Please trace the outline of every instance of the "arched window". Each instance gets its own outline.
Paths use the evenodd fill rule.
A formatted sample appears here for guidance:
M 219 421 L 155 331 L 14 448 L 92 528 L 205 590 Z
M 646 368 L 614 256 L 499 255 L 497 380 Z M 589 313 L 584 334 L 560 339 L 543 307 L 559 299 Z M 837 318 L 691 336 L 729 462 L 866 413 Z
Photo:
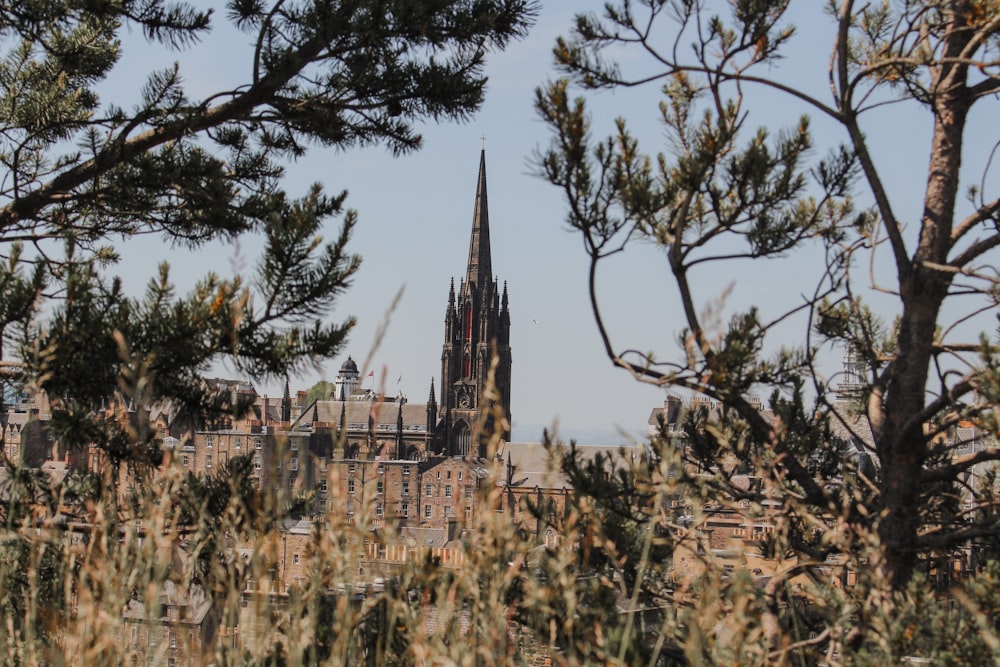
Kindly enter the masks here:
M 454 454 L 462 456 L 468 456 L 471 448 L 471 432 L 467 424 L 463 421 L 456 424 L 456 437 L 455 441 L 457 450 Z

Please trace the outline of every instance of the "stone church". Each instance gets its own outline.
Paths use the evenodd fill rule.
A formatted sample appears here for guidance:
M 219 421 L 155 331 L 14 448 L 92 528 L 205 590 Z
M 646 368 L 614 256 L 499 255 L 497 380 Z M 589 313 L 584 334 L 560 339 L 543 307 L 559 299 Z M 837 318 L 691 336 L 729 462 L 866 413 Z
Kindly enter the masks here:
M 346 458 L 378 457 L 415 460 L 433 456 L 454 456 L 484 458 L 487 453 L 478 432 L 493 433 L 492 404 L 483 404 L 494 354 L 498 360 L 494 375 L 494 400 L 501 406 L 508 426 L 503 436 L 509 439 L 511 366 L 510 319 L 506 282 L 502 287 L 492 271 L 485 156 L 484 150 L 480 158 L 468 258 L 465 273 L 457 289 L 453 278 L 448 295 L 441 363 L 440 402 L 437 398 L 433 378 L 426 404 L 410 404 L 404 398 L 383 396 L 364 389 L 357 363 L 350 357 L 342 365 L 335 381 L 333 399 L 298 406 L 299 421 L 328 424 L 346 433 Z
M 453 279 L 449 293 L 446 314 L 441 376 L 441 407 L 444 413 L 435 428 L 445 454 L 482 457 L 486 454 L 476 442 L 477 427 L 485 407 L 482 402 L 494 353 L 498 360 L 494 381 L 497 397 L 503 408 L 508 426 L 510 422 L 510 386 L 511 374 L 510 319 L 506 281 L 501 292 L 498 280 L 492 275 L 485 155 L 483 150 L 480 160 L 470 245 L 465 277 L 461 282 L 457 295 Z M 492 425 L 487 418 L 483 426 L 492 431 Z

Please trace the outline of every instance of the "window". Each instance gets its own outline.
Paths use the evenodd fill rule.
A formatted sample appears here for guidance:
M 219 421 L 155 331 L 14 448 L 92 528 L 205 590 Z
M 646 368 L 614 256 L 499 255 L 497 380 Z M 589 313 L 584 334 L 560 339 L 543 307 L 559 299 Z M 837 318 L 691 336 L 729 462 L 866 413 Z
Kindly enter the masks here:
M 297 438 L 292 438 L 290 443 L 290 447 L 291 451 L 297 451 L 299 448 L 299 444 Z
M 347 513 L 349 516 L 354 514 L 354 505 L 352 501 L 348 501 L 347 504 Z
M 444 494 L 445 498 L 451 498 L 452 496 L 452 485 L 448 484 L 444 486 Z
M 298 553 L 294 553 L 296 554 L 293 554 L 293 564 L 298 565 L 300 562 L 300 557 Z
M 170 632 L 169 635 L 169 644 L 170 648 L 176 648 L 177 644 L 176 638 L 176 634 L 174 632 Z
M 401 503 L 401 512 L 404 518 L 408 518 L 409 514 L 408 509 L 408 503 L 403 502 L 405 503 Z
M 382 480 L 378 480 L 377 482 L 377 486 L 376 490 L 377 494 L 383 494 L 384 490 L 384 484 Z
M 258 449 L 262 449 L 262 439 L 258 437 L 254 439 L 254 448 L 260 450 Z
M 298 469 L 298 458 L 293 456 L 290 460 L 290 470 L 295 471 L 299 470 Z
M 402 485 L 401 495 L 406 496 L 410 495 L 410 487 L 409 482 L 403 482 Z
M 444 512 L 445 518 L 450 518 L 452 515 L 452 508 L 450 505 L 446 505 L 445 507 L 444 505 Z
M 183 454 L 182 459 L 182 464 L 184 467 L 188 467 L 190 465 L 190 461 L 189 456 Z
M 424 489 L 424 496 L 429 497 L 433 496 L 433 485 L 429 484 L 425 484 Z
M 290 475 L 288 479 L 288 485 L 290 490 L 293 489 L 297 481 L 297 476 L 293 475 Z
M 348 480 L 348 493 L 355 493 L 355 480 L 352 478 Z
M 234 441 L 234 448 L 239 451 L 242 447 L 242 438 L 236 438 Z
M 410 466 L 403 466 L 402 469 L 402 474 L 405 475 L 410 475 Z
M 206 436 L 206 448 L 212 448 L 213 446 L 213 436 L 209 435 L 210 436 Z
M 458 471 L 458 479 L 460 482 L 463 478 L 463 471 Z
M 452 477 L 452 471 L 450 470 L 449 469 L 446 473 L 446 477 L 447 479 L 451 479 Z
M 211 469 L 212 467 L 212 455 L 210 454 L 206 454 L 205 459 L 205 468 L 207 469 Z
M 385 470 L 385 466 L 383 464 L 379 464 L 377 468 L 377 473 L 380 474 L 384 474 Z
M 262 466 L 262 458 L 259 454 L 254 457 L 254 469 L 256 470 L 260 470 Z
M 350 474 L 354 474 L 356 470 L 356 464 L 352 463 L 348 465 L 348 473 Z
M 431 518 L 432 510 L 432 506 L 428 504 L 424 506 L 424 516 L 427 520 Z
M 324 481 L 321 482 L 320 487 L 320 492 L 323 493 L 327 493 L 328 491 L 328 482 L 324 480 Z
M 466 499 L 472 498 L 472 485 L 465 485 L 464 490 L 464 494 Z
M 380 503 L 376 505 L 376 515 L 378 516 L 382 516 L 383 514 L 383 505 Z
M 436 472 L 436 477 L 437 479 L 441 479 L 441 472 L 440 470 Z

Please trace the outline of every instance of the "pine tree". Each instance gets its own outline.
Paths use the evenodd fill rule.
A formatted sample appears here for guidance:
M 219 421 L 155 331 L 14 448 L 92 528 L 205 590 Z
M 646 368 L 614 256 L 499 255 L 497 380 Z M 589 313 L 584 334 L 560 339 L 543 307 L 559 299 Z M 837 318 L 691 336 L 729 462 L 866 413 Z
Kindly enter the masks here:
M 96 446 L 116 470 L 130 470 L 135 484 L 118 489 L 119 476 L 72 473 L 60 482 L 3 457 L 0 610 L 10 630 L 0 644 L 5 661 L 25 664 L 122 662 L 123 609 L 156 607 L 167 580 L 182 589 L 197 582 L 229 624 L 236 624 L 243 582 L 268 572 L 264 557 L 233 558 L 233 541 L 269 529 L 294 509 L 264 497 L 249 483 L 250 458 L 234 458 L 209 478 L 151 477 L 163 458 L 163 435 L 149 423 L 147 407 L 159 404 L 192 420 L 224 421 L 249 407 L 241 397 L 206 385 L 201 375 L 222 358 L 236 371 L 257 381 L 289 377 L 338 353 L 354 321 L 331 322 L 336 298 L 349 286 L 361 260 L 347 248 L 358 215 L 346 208 L 346 193 L 328 195 L 317 185 L 297 196 L 284 192 L 283 167 L 313 147 L 331 150 L 384 145 L 397 155 L 420 148 L 420 122 L 467 120 L 483 101 L 485 57 L 525 34 L 536 12 L 531 0 L 378 0 L 229 0 L 221 12 L 179 0 L 19 0 L 0 4 L 0 384 L 6 397 L 13 388 L 46 395 L 53 412 L 46 431 L 60 451 Z M 101 97 L 102 86 L 121 63 L 126 31 L 159 48 L 179 50 L 210 39 L 224 20 L 245 38 L 245 51 L 221 56 L 243 60 L 246 78 L 204 96 L 193 97 L 178 66 L 148 72 L 135 107 Z M 114 275 L 122 243 L 139 235 L 155 235 L 167 246 L 193 248 L 247 234 L 264 238 L 264 249 L 249 276 L 206 274 L 188 294 L 179 294 L 164 262 L 138 298 Z M 179 570 L 162 555 L 188 553 Z M 66 513 L 85 524 L 72 536 Z M 331 574 L 325 570 L 323 596 L 329 592 Z
M 980 338 L 962 338 L 959 324 L 998 307 L 995 270 L 1000 202 L 984 174 L 963 173 L 963 155 L 996 139 L 969 135 L 968 120 L 973 108 L 995 108 L 1000 4 L 990 1 L 940 0 L 869 3 L 828 1 L 830 52 L 828 99 L 784 75 L 780 59 L 797 33 L 784 17 L 790 2 L 621 2 L 576 18 L 571 38 L 558 40 L 553 55 L 567 77 L 538 90 L 535 106 L 555 135 L 550 148 L 537 155 L 538 171 L 565 194 L 568 224 L 582 236 L 590 259 L 590 288 L 595 317 L 607 357 L 642 381 L 703 397 L 710 409 L 690 409 L 681 437 L 664 425 L 643 475 L 674 499 L 654 522 L 676 536 L 724 511 L 777 518 L 768 551 L 787 562 L 767 587 L 749 588 L 718 570 L 695 598 L 703 611 L 740 593 L 746 614 L 730 616 L 724 641 L 717 626 L 690 614 L 671 639 L 692 659 L 766 663 L 822 654 L 832 644 L 861 662 L 911 655 L 900 641 L 917 626 L 900 626 L 891 611 L 925 598 L 922 583 L 958 556 L 966 561 L 998 536 L 996 490 L 980 484 L 967 506 L 971 477 L 1000 458 L 997 446 L 964 455 L 954 430 L 972 424 L 988 437 L 997 438 L 998 356 L 988 320 Z M 602 310 L 596 275 L 604 260 L 641 241 L 661 246 L 679 301 L 679 348 L 640 354 Z M 929 164 L 920 220 L 907 226 L 872 154 L 867 124 L 873 110 L 889 104 L 907 104 L 927 112 Z M 726 304 L 735 313 L 721 326 L 712 323 L 720 308 L 698 301 L 697 275 L 706 270 L 737 275 L 743 262 L 779 261 L 801 251 L 824 257 L 807 288 L 797 279 L 786 311 L 765 318 L 756 307 Z M 585 98 L 573 98 L 574 84 L 586 91 L 644 85 L 663 86 L 658 116 L 668 141 L 662 152 L 646 153 L 624 118 L 606 140 L 594 141 Z M 775 104 L 797 103 L 839 126 L 844 142 L 818 159 L 806 115 L 790 129 L 753 128 L 743 94 L 752 87 L 771 96 Z M 870 267 L 884 261 L 894 269 L 895 283 L 885 289 L 896 299 L 895 320 L 880 318 L 865 303 Z M 861 370 L 848 401 L 822 370 L 823 351 L 853 354 Z M 774 352 L 773 337 L 799 312 L 809 319 L 799 346 Z M 857 591 L 845 594 L 830 587 L 831 573 L 862 572 Z M 799 598 L 784 591 L 805 577 L 813 582 Z M 750 399 L 755 394 L 768 397 L 768 411 Z M 967 202 L 960 197 L 962 183 L 971 183 Z
M 170 400 L 194 410 L 231 410 L 227 396 L 212 395 L 200 385 L 199 374 L 223 356 L 240 372 L 259 380 L 293 374 L 337 352 L 353 322 L 329 323 L 332 306 L 360 264 L 346 248 L 357 214 L 345 210 L 346 192 L 330 197 L 317 186 L 298 199 L 281 190 L 283 164 L 303 154 L 309 145 L 343 148 L 384 143 L 397 154 L 418 149 L 421 140 L 413 126 L 422 121 L 467 119 L 483 100 L 485 55 L 525 33 L 535 10 L 525 1 L 419 3 L 317 0 L 291 3 L 231 2 L 224 16 L 189 3 L 158 0 L 88 3 L 54 1 L 9 3 L 0 8 L 0 33 L 3 39 L 0 161 L 5 174 L 0 191 L 0 333 L 0 370 L 4 383 L 46 391 L 57 410 L 54 430 L 74 446 L 94 437 L 110 443 L 116 439 L 93 424 L 92 415 L 113 394 L 135 405 Z M 178 66 L 148 74 L 139 104 L 130 109 L 101 99 L 97 89 L 121 60 L 121 31 L 138 29 L 148 41 L 176 50 L 211 38 L 214 24 L 227 19 L 247 38 L 247 79 L 198 100 L 188 95 Z M 197 247 L 214 240 L 232 240 L 245 233 L 262 234 L 267 244 L 253 275 L 228 278 L 208 273 L 191 294 L 177 295 L 164 263 L 140 299 L 128 298 L 113 272 L 120 242 L 137 235 L 155 234 L 180 247 Z M 146 432 L 139 428 L 111 458 L 128 458 Z M 332 241 L 317 243 L 329 218 L 344 218 Z

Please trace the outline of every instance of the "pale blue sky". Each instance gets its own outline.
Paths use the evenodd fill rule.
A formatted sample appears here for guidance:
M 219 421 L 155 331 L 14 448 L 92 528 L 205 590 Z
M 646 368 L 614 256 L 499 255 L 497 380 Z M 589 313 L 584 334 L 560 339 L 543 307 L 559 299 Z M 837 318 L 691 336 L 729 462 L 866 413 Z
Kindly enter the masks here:
M 530 37 L 488 60 L 490 82 L 484 107 L 467 125 L 425 126 L 423 150 L 397 159 L 382 148 L 337 152 L 315 150 L 288 170 L 287 189 L 296 196 L 317 180 L 332 192 L 349 190 L 348 206 L 358 210 L 360 219 L 351 248 L 365 259 L 353 286 L 335 309 L 337 319 L 355 315 L 359 322 L 343 355 L 320 372 L 298 379 L 296 388 L 307 388 L 319 378 L 332 379 L 347 353 L 359 361 L 366 356 L 396 291 L 405 290 L 372 365 L 378 375 L 385 371 L 388 392 L 400 389 L 413 401 L 426 401 L 431 377 L 439 384 L 443 320 L 450 278 L 463 276 L 467 254 L 481 138 L 485 135 L 494 272 L 509 285 L 513 352 L 512 405 L 515 439 L 538 439 L 544 426 L 558 422 L 560 435 L 589 442 L 618 440 L 617 430 L 643 433 L 650 410 L 663 402 L 664 391 L 637 383 L 604 356 L 588 305 L 585 258 L 579 238 L 566 230 L 561 193 L 531 174 L 530 155 L 549 141 L 547 128 L 537 119 L 532 106 L 534 88 L 555 75 L 550 52 L 557 35 L 568 33 L 574 12 L 602 6 L 598 1 L 545 2 Z M 601 274 L 601 294 L 619 346 L 656 351 L 660 358 L 676 355 L 677 299 L 658 249 L 638 246 L 607 264 Z M 816 257 L 805 254 L 778 265 L 733 265 L 704 272 L 700 297 L 712 300 L 732 285 L 727 308 L 758 304 L 766 314 L 786 307 L 812 288 Z M 919 211 L 927 154 L 928 118 L 893 108 L 875 115 L 869 130 L 904 218 L 913 219 Z M 130 246 L 120 270 L 130 281 L 146 282 L 158 258 L 170 260 L 177 283 L 186 288 L 209 267 L 222 274 L 250 270 L 257 248 L 253 238 L 234 248 L 212 248 L 200 253 L 170 252 L 150 239 Z M 796 3 L 791 19 L 803 31 L 779 72 L 826 99 L 826 61 L 833 32 L 814 0 Z M 194 97 L 234 81 L 249 60 L 242 35 L 210 39 L 191 53 L 175 54 Z M 594 133 L 600 137 L 612 132 L 614 115 L 627 116 L 651 153 L 665 148 L 656 121 L 657 89 L 652 88 L 604 93 L 595 98 Z M 748 91 L 751 125 L 793 122 L 805 109 L 772 92 Z M 119 103 L 138 86 L 153 57 L 130 45 L 124 66 L 109 89 Z M 820 153 L 838 137 L 838 129 L 812 114 Z M 801 339 L 802 322 L 792 323 L 781 343 Z M 276 394 L 282 389 L 277 384 L 257 386 L 260 391 Z

